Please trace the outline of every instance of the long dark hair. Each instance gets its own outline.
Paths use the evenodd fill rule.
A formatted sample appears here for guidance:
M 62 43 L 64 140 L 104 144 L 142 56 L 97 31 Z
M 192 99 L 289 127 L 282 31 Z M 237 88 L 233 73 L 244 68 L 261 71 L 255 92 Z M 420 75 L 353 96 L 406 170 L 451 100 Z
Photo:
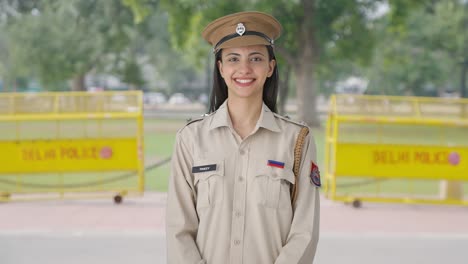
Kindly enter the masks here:
M 218 67 L 217 62 L 221 60 L 222 49 L 215 54 L 215 61 L 213 73 L 213 86 L 211 91 L 209 113 L 216 111 L 223 103 L 227 99 L 228 95 L 228 91 L 227 86 L 219 71 Z M 276 105 L 278 92 L 278 68 L 276 62 L 273 72 L 272 76 L 267 78 L 264 84 L 263 93 L 263 101 L 268 107 L 273 112 L 277 113 L 277 109 Z M 276 60 L 274 53 L 273 47 L 267 45 L 269 60 Z

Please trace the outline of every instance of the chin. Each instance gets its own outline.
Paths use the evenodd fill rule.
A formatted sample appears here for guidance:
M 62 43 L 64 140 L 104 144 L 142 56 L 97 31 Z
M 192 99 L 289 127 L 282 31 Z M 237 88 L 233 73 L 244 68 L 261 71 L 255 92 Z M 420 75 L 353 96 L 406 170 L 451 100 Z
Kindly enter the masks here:
M 234 96 L 240 99 L 249 99 L 256 98 L 258 97 L 262 98 L 261 95 L 259 97 L 258 94 L 257 93 L 250 91 L 248 92 L 239 92 L 235 93 L 235 95 Z

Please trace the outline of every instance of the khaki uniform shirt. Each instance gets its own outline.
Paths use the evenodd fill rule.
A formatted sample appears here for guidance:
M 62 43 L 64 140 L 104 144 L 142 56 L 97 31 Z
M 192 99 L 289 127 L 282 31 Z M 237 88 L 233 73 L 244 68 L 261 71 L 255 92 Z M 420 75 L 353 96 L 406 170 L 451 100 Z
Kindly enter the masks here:
M 187 264 L 226 264 L 312 263 L 315 254 L 319 233 L 319 192 L 317 186 L 310 179 L 312 162 L 316 162 L 316 152 L 314 142 L 309 133 L 305 140 L 301 164 L 300 174 L 297 181 L 293 173 L 294 149 L 297 137 L 302 126 L 272 113 L 264 103 L 259 120 L 253 132 L 243 140 L 234 131 L 225 102 L 215 113 L 200 120 L 190 123 L 178 132 L 172 160 L 172 169 L 169 186 L 167 206 L 167 230 L 168 263 Z M 290 184 L 297 184 L 297 200 L 294 207 L 290 203 Z M 284 163 L 284 168 L 272 166 L 270 161 Z

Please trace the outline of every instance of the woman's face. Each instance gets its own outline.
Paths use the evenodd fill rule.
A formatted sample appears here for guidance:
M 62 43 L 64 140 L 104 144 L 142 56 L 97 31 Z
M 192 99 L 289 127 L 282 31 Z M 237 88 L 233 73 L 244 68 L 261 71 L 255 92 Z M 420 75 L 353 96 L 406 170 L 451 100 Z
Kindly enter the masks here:
M 220 73 L 224 80 L 228 88 L 228 97 L 247 98 L 258 98 L 262 99 L 263 87 L 267 77 L 270 77 L 273 73 L 275 65 L 275 60 L 269 60 L 268 51 L 265 45 L 256 45 L 254 46 L 250 46 L 235 48 L 226 48 L 222 50 L 221 60 L 217 62 Z

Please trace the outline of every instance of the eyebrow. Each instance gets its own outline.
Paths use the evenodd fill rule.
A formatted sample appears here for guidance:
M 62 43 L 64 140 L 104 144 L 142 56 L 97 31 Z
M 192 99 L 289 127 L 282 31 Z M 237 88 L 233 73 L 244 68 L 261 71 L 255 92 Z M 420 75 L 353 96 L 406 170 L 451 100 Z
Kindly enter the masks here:
M 265 57 L 265 55 L 260 52 L 257 52 L 255 51 L 251 53 L 247 56 L 258 55 L 260 55 Z M 231 56 L 229 55 L 238 56 L 242 56 L 238 53 L 229 53 L 224 56 Z

